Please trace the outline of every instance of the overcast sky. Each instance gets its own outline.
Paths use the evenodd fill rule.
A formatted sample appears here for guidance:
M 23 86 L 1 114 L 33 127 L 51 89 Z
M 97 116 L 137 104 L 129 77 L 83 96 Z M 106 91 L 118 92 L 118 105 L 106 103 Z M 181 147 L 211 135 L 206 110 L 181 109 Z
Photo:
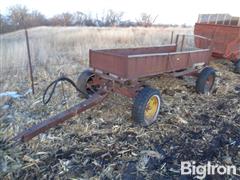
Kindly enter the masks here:
M 55 0 L 57 1 L 51 0 L 0 0 L 0 7 L 1 13 L 6 14 L 7 12 L 7 7 L 18 4 L 25 5 L 28 9 L 33 10 L 37 10 L 49 17 L 59 13 L 65 12 L 69 12 L 80 11 L 86 13 L 97 14 L 101 15 L 109 9 L 112 9 L 116 11 L 124 11 L 124 19 L 128 19 L 135 20 L 143 12 L 149 13 L 155 16 L 159 15 L 156 21 L 157 23 L 180 24 L 187 23 L 185 24 L 193 25 L 196 20 L 199 13 L 229 13 L 235 16 L 240 16 L 240 0 L 176 0 L 114 0 Z

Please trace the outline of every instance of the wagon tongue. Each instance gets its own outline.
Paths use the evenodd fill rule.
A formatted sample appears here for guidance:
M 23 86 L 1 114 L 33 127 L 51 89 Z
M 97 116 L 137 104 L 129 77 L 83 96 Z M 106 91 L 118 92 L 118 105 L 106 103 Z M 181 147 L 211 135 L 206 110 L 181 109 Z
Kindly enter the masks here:
M 64 122 L 69 119 L 99 103 L 103 101 L 107 95 L 109 93 L 104 92 L 102 93 L 96 93 L 94 94 L 89 98 L 65 111 L 62 112 L 43 121 L 22 132 L 17 135 L 13 138 L 11 140 L 18 143 L 22 142 L 26 142 L 30 140 L 34 137 L 48 130 L 53 127 L 57 126 L 59 124 Z

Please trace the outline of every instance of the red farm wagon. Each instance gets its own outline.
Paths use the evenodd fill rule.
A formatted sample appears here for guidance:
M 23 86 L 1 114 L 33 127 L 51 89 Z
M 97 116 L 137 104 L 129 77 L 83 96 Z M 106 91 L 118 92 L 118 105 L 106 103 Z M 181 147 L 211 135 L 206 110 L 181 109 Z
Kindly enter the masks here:
M 202 14 L 200 15 L 199 16 L 198 21 L 195 25 L 194 34 L 197 35 L 206 37 L 212 40 L 211 50 L 212 52 L 212 56 L 214 57 L 221 58 L 225 58 L 235 63 L 235 71 L 240 74 L 240 17 L 235 17 L 231 16 L 228 14 Z M 201 40 L 197 39 L 196 42 L 196 46 L 201 48 L 202 47 Z
M 144 83 L 144 79 L 160 75 L 166 73 L 170 74 L 176 77 L 186 75 L 191 75 L 196 76 L 196 88 L 197 92 L 202 94 L 211 92 L 213 90 L 216 74 L 214 68 L 208 67 L 210 54 L 210 41 L 206 38 L 183 35 L 177 35 L 175 43 L 171 44 L 154 47 L 144 47 L 136 48 L 114 49 L 89 50 L 89 69 L 82 72 L 79 76 L 76 85 L 71 80 L 64 78 L 60 78 L 49 85 L 45 92 L 53 86 L 53 91 L 49 94 L 52 95 L 58 82 L 62 80 L 66 80 L 73 84 L 76 89 L 84 96 L 85 100 L 78 104 L 63 112 L 51 117 L 44 121 L 19 134 L 12 139 L 18 142 L 25 142 L 39 134 L 57 125 L 99 103 L 111 92 L 115 92 L 133 99 L 132 116 L 134 120 L 144 126 L 148 126 L 156 121 L 162 105 L 160 90 L 148 86 Z M 195 47 L 195 40 L 201 38 L 202 48 Z

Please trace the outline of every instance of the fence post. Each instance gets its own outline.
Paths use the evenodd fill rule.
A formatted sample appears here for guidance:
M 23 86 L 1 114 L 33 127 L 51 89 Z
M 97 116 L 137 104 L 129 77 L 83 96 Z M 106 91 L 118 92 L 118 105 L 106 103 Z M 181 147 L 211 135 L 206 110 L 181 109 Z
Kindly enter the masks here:
M 181 50 L 180 48 L 180 51 L 184 50 L 183 49 L 185 39 L 185 35 L 182 35 Z
M 29 41 L 28 32 L 26 28 L 25 29 L 25 34 L 27 49 L 28 58 L 30 73 L 30 77 L 31 83 L 32 93 L 34 94 L 35 93 L 34 86 L 33 72 L 32 65 L 31 57 L 30 50 Z
M 177 34 L 175 42 L 176 46 L 176 51 L 178 48 L 178 44 L 179 38 L 179 34 Z
M 173 42 L 174 31 L 172 31 L 171 34 L 171 39 L 170 44 L 174 43 Z

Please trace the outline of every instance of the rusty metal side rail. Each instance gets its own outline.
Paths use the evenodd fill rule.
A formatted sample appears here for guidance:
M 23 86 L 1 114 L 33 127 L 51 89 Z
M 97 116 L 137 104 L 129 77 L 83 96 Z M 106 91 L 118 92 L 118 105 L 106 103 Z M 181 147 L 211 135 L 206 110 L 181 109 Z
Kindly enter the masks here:
M 25 131 L 24 131 L 17 135 L 13 138 L 10 140 L 18 143 L 21 142 L 26 142 L 30 140 L 34 137 L 61 123 L 62 123 L 71 118 L 84 111 L 101 102 L 104 100 L 108 93 L 106 92 L 102 92 L 104 93 L 96 93 L 88 99 L 74 106 L 67 110 L 62 112 L 43 121 L 33 126 Z

